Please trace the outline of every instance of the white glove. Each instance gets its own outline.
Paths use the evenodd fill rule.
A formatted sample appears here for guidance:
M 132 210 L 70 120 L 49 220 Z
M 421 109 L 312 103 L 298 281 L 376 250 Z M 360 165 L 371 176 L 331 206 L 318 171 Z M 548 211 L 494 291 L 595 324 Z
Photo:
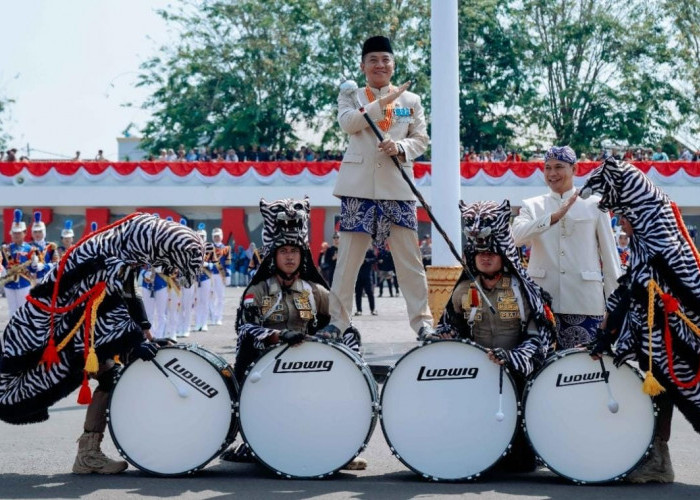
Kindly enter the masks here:
M 147 280 L 151 280 L 153 276 L 153 272 L 149 270 L 144 273 L 144 279 Z

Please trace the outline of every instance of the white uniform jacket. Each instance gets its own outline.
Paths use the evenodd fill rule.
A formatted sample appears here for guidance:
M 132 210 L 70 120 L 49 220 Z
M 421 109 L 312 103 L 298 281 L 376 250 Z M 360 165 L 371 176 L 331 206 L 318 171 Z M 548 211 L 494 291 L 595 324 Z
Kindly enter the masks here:
M 551 190 L 548 194 L 524 200 L 519 214 L 514 220 L 512 229 L 516 245 L 532 245 L 527 271 L 535 282 L 552 295 L 553 299 L 552 309 L 555 314 L 603 315 L 607 298 L 617 286 L 617 280 L 621 273 L 620 265 L 609 215 L 597 209 L 598 197 L 592 196 L 586 200 L 578 198 L 564 217 L 555 224 L 550 226 L 551 215 L 575 192 L 573 188 L 561 196 Z
M 353 94 L 347 95 L 340 93 L 338 100 L 338 120 L 343 130 L 349 134 L 349 143 L 342 162 L 333 194 L 338 197 L 346 196 L 376 200 L 415 200 L 414 195 L 389 156 L 378 150 L 378 139 L 358 109 L 357 100 Z M 394 101 L 394 114 L 392 124 L 388 131 L 390 138 L 401 145 L 405 150 L 406 160 L 401 166 L 413 181 L 413 160 L 425 152 L 429 143 L 424 113 L 419 95 L 406 91 Z M 376 123 L 384 119 L 384 110 L 380 109 L 379 98 L 388 94 L 390 90 L 387 86 L 380 89 L 372 89 L 376 100 L 368 104 L 365 87 L 358 88 L 356 94 L 371 119 Z M 387 132 L 382 132 L 386 138 Z

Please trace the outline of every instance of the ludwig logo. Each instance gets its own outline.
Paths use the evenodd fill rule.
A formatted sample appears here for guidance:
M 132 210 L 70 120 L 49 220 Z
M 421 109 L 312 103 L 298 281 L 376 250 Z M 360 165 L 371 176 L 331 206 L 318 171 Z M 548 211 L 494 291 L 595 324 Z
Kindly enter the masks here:
M 478 373 L 479 367 L 445 368 L 428 368 L 425 366 L 421 366 L 418 373 L 417 380 L 420 381 L 447 380 L 470 379 L 475 379 Z
M 173 358 L 164 365 L 164 368 L 207 397 L 212 399 L 220 392 L 204 380 L 194 374 L 178 362 L 178 358 Z
M 277 359 L 274 366 L 273 373 L 298 373 L 321 372 L 327 372 L 331 371 L 333 364 L 333 360 L 299 361 L 284 361 L 280 359 Z
M 567 375 L 560 373 L 557 375 L 556 386 L 560 387 L 592 383 L 603 382 L 608 378 L 610 372 L 608 371 L 603 372 L 601 371 L 587 373 Z

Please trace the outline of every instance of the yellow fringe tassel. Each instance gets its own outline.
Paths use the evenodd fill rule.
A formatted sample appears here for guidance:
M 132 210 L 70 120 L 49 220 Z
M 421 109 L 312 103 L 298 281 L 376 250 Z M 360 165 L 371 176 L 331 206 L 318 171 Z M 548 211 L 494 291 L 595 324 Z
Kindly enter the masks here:
M 89 352 L 85 364 L 85 372 L 92 374 L 97 373 L 99 368 L 99 364 L 97 356 L 94 347 L 90 347 Z
M 645 377 L 642 388 L 643 392 L 651 396 L 657 396 L 663 392 L 665 392 L 665 389 L 652 374 L 651 370 L 648 370 L 645 375 Z

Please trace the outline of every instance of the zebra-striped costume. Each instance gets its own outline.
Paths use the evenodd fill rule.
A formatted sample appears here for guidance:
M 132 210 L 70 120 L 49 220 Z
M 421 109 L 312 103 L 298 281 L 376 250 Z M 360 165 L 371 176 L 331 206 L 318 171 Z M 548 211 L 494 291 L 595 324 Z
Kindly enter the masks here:
M 581 191 L 581 196 L 585 197 L 592 193 L 601 194 L 599 209 L 612 212 L 627 218 L 633 229 L 631 240 L 631 257 L 627 273 L 620 280 L 620 286 L 609 298 L 607 306 L 611 319 L 615 318 L 616 328 L 619 332 L 616 348 L 616 360 L 618 364 L 625 360 L 636 359 L 644 370 L 648 362 L 649 331 L 648 324 L 649 302 L 648 285 L 653 279 L 664 292 L 679 301 L 680 309 L 694 325 L 700 325 L 700 271 L 691 244 L 682 233 L 669 198 L 638 169 L 630 164 L 609 158 L 591 174 Z M 684 382 L 692 380 L 700 368 L 700 338 L 675 314 L 668 314 L 672 345 L 667 347 L 664 335 L 664 304 L 657 294 L 654 304 L 654 322 L 652 330 L 652 372 L 664 387 L 673 401 L 693 425 L 696 431 L 700 433 L 700 385 L 696 384 L 688 388 L 680 388 L 672 379 L 666 349 L 672 350 L 671 358 L 677 378 Z
M 324 292 L 328 293 L 328 286 L 314 264 L 308 243 L 310 205 L 307 197 L 303 200 L 282 199 L 268 203 L 263 198 L 260 202 L 260 210 L 264 221 L 262 235 L 263 246 L 262 251 L 263 259 L 260 267 L 243 293 L 238 311 L 236 324 L 238 336 L 236 361 L 234 370 L 240 383 L 248 366 L 264 352 L 266 339 L 281 330 L 268 327 L 270 322 L 261 311 L 262 306 L 254 297 L 250 289 L 264 282 L 276 281 L 275 250 L 283 245 L 291 245 L 301 247 L 302 257 L 297 283 L 307 282 L 305 286 L 315 289 L 322 288 Z M 305 333 L 312 335 L 327 324 L 330 319 L 327 311 L 316 311 L 314 320 L 308 322 Z M 359 354 L 359 347 L 356 337 L 352 332 L 345 332 L 342 338 L 343 343 Z
M 65 307 L 75 303 L 76 299 L 101 282 L 106 283 L 106 296 L 97 310 L 94 341 L 99 362 L 128 351 L 143 340 L 142 330 L 132 319 L 122 293 L 128 280 L 133 280 L 139 267 L 145 265 L 160 266 L 169 274 L 178 270 L 184 283 L 192 284 L 202 264 L 203 245 L 198 236 L 188 227 L 147 214 L 135 214 L 78 243 L 62 261 L 65 267 L 61 277 L 56 306 Z M 85 361 L 85 336 L 81 330 L 58 354 L 59 361 L 48 368 L 40 362 L 50 336 L 50 314 L 29 301 L 16 312 L 5 329 L 3 350 L 0 362 L 0 419 L 15 423 L 30 423 L 48 419 L 48 407 L 77 388 L 81 383 Z M 85 312 L 85 303 L 70 311 L 54 315 L 54 339 L 57 346 L 66 337 Z M 58 269 L 54 268 L 30 294 L 40 303 L 50 306 Z
M 479 202 L 467 204 L 460 200 L 460 209 L 464 224 L 464 232 L 467 238 L 464 252 L 468 268 L 475 277 L 480 273 L 476 267 L 476 254 L 485 249 L 502 257 L 504 270 L 517 280 L 521 296 L 529 305 L 531 318 L 521 318 L 522 325 L 519 343 L 515 348 L 506 351 L 507 360 L 512 368 L 526 376 L 533 372 L 545 358 L 554 334 L 554 325 L 551 319 L 551 311 L 547 312 L 552 299 L 530 278 L 520 262 L 510 227 L 511 208 L 508 199 L 499 205 L 494 201 Z M 454 331 L 454 326 L 465 322 L 458 319 L 450 297 L 438 327 L 438 332 Z M 468 323 L 465 331 L 454 332 L 460 337 L 473 338 Z M 526 327 L 532 318 L 538 330 L 536 334 L 529 332 Z M 459 284 L 469 279 L 464 271 L 455 285 L 455 290 Z M 486 308 L 484 314 L 490 314 Z

